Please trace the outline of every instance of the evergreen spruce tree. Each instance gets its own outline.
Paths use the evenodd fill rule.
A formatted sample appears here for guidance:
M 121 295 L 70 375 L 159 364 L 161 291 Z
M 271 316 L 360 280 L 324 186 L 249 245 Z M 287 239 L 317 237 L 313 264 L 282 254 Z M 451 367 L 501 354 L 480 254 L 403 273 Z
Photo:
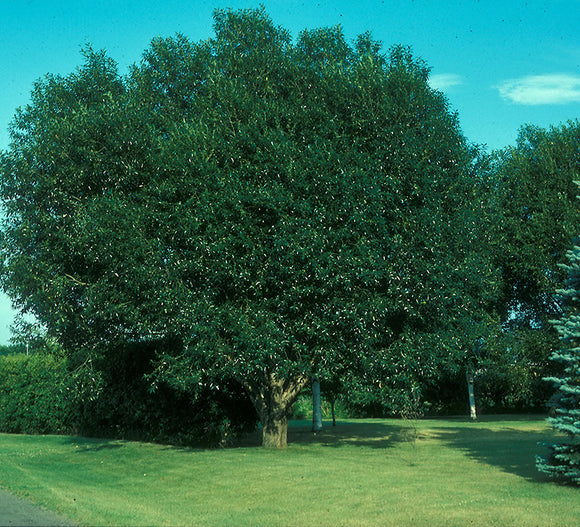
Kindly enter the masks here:
M 567 435 L 560 442 L 548 445 L 550 451 L 548 457 L 537 457 L 537 468 L 552 477 L 568 483 L 580 485 L 580 243 L 567 253 L 569 265 L 561 265 L 568 273 L 565 289 L 558 291 L 564 303 L 565 312 L 561 319 L 553 323 L 559 334 L 563 347 L 551 356 L 552 360 L 562 363 L 564 368 L 560 378 L 552 377 L 546 379 L 554 384 L 557 390 L 554 400 L 554 415 L 547 420 L 557 430 Z

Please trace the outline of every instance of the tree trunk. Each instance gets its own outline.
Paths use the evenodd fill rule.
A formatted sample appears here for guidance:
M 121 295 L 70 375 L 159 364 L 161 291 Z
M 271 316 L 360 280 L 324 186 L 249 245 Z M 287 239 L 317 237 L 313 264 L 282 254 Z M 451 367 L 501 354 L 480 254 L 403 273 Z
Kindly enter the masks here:
M 474 378 L 473 374 L 468 371 L 467 370 L 466 374 L 468 390 L 470 410 L 470 416 L 472 420 L 477 420 L 476 410 L 476 406 L 474 392 Z
M 322 420 L 321 395 L 320 382 L 317 377 L 313 377 L 312 382 L 313 408 L 313 423 L 312 430 L 314 433 L 322 431 L 323 427 Z
M 335 406 L 335 399 L 334 395 L 333 395 L 330 400 L 331 407 L 332 421 L 332 426 L 335 427 L 336 425 Z
M 287 438 L 288 420 L 286 416 L 282 417 L 274 415 L 270 415 L 261 417 L 262 427 L 262 446 L 272 448 L 283 448 L 287 447 Z
M 273 374 L 267 374 L 261 380 L 260 384 L 246 382 L 245 387 L 259 415 L 262 426 L 262 447 L 285 448 L 287 443 L 288 415 L 300 391 L 308 381 L 308 377 L 303 376 L 287 379 L 279 379 Z

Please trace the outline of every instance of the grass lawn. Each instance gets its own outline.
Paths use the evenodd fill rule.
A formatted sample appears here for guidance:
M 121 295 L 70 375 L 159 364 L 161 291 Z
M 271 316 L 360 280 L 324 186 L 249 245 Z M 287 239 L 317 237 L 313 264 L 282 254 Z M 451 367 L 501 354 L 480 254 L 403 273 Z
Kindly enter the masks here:
M 82 525 L 143 526 L 243 525 L 292 526 L 308 525 L 453 526 L 580 526 L 580 490 L 551 483 L 535 470 L 535 455 L 541 450 L 536 443 L 553 439 L 554 434 L 541 418 L 505 417 L 484 419 L 472 424 L 464 419 L 424 420 L 413 424 L 397 420 L 351 420 L 339 422 L 336 428 L 325 422 L 325 431 L 313 437 L 309 422 L 292 422 L 289 434 L 290 448 L 280 451 L 257 448 L 258 436 L 249 438 L 243 447 L 221 450 L 195 450 L 140 443 L 55 436 L 27 436 L 0 434 L 0 486 L 72 518 Z

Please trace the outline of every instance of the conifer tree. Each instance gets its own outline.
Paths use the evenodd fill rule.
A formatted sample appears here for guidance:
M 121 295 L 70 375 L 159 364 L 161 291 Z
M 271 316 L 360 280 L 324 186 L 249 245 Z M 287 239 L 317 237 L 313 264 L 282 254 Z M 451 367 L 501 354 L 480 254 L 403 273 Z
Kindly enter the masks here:
M 557 430 L 567 435 L 559 442 L 548 445 L 550 451 L 548 457 L 538 457 L 537 462 L 538 469 L 552 477 L 568 483 L 580 485 L 580 243 L 567 253 L 569 263 L 561 266 L 569 273 L 564 289 L 558 291 L 564 303 L 564 314 L 561 319 L 552 322 L 558 332 L 562 346 L 560 350 L 552 354 L 551 359 L 563 364 L 563 372 L 560 377 L 551 377 L 546 379 L 554 384 L 557 390 L 554 400 L 554 415 L 547 420 Z

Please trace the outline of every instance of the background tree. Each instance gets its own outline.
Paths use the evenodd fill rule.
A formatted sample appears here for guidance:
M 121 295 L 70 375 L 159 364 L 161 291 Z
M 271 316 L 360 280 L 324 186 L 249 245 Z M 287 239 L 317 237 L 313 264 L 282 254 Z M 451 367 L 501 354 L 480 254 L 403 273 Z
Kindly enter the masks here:
M 568 264 L 561 267 L 569 273 L 565 289 L 557 291 L 564 303 L 565 314 L 558 320 L 553 322 L 560 337 L 561 349 L 552 355 L 551 359 L 563 365 L 564 369 L 560 376 L 545 379 L 552 382 L 557 391 L 553 400 L 554 416 L 547 419 L 556 430 L 566 434 L 566 439 L 548 446 L 551 452 L 547 458 L 538 458 L 538 468 L 552 477 L 580 486 L 580 294 L 580 246 L 576 245 L 568 254 Z
M 215 38 L 195 44 L 183 37 L 156 39 L 127 77 L 120 77 L 111 58 L 87 49 L 85 66 L 66 78 L 50 76 L 35 85 L 31 103 L 14 118 L 11 149 L 2 155 L 0 195 L 8 213 L 3 242 L 3 285 L 22 311 L 31 311 L 70 352 L 73 364 L 87 368 L 111 360 L 120 345 L 160 342 L 155 352 L 157 368 L 150 381 L 188 390 L 210 385 L 218 390 L 232 379 L 244 387 L 263 424 L 263 445 L 285 447 L 288 414 L 297 395 L 313 374 L 326 379 L 338 375 L 399 390 L 419 378 L 433 378 L 443 364 L 461 360 L 469 343 L 464 325 L 476 323 L 494 285 L 493 273 L 471 246 L 476 218 L 473 156 L 443 95 L 428 87 L 428 68 L 404 47 L 395 47 L 386 56 L 367 34 L 350 47 L 339 28 L 302 32 L 296 43 L 260 11 L 215 12 Z
M 312 432 L 318 432 L 322 431 L 323 427 L 322 418 L 322 406 L 321 389 L 320 380 L 316 377 L 311 380 L 312 398 L 312 407 L 313 419 Z M 335 424 L 334 417 L 333 419 L 333 424 Z
M 571 241 L 577 233 L 580 215 L 576 202 L 577 189 L 574 182 L 580 170 L 580 123 L 576 120 L 549 130 L 527 125 L 521 129 L 516 145 L 496 153 L 491 165 L 489 203 L 495 212 L 489 228 L 492 265 L 501 271 L 503 285 L 496 308 L 508 339 L 504 348 L 509 356 L 496 360 L 498 366 L 495 371 L 489 370 L 488 387 L 500 381 L 503 386 L 502 391 L 512 398 L 505 403 L 514 405 L 535 406 L 542 405 L 548 395 L 541 379 L 550 373 L 549 355 L 557 348 L 557 335 L 548 321 L 561 313 L 559 302 L 554 292 L 564 279 L 564 273 L 558 265 L 565 262 L 565 255 Z M 507 379 L 512 379 L 515 383 L 505 384 Z
M 504 285 L 503 316 L 512 323 L 534 327 L 547 323 L 547 318 L 559 309 L 553 295 L 558 283 L 562 283 L 564 275 L 558 264 L 564 263 L 566 251 L 575 233 L 580 216 L 575 203 L 577 191 L 574 180 L 580 168 L 580 156 L 578 152 L 580 141 L 580 122 L 576 120 L 561 126 L 544 129 L 533 126 L 526 126 L 521 129 L 516 146 L 507 148 L 497 153 L 492 168 L 496 185 L 494 204 L 500 216 L 496 222 L 493 238 L 497 264 L 502 269 Z

